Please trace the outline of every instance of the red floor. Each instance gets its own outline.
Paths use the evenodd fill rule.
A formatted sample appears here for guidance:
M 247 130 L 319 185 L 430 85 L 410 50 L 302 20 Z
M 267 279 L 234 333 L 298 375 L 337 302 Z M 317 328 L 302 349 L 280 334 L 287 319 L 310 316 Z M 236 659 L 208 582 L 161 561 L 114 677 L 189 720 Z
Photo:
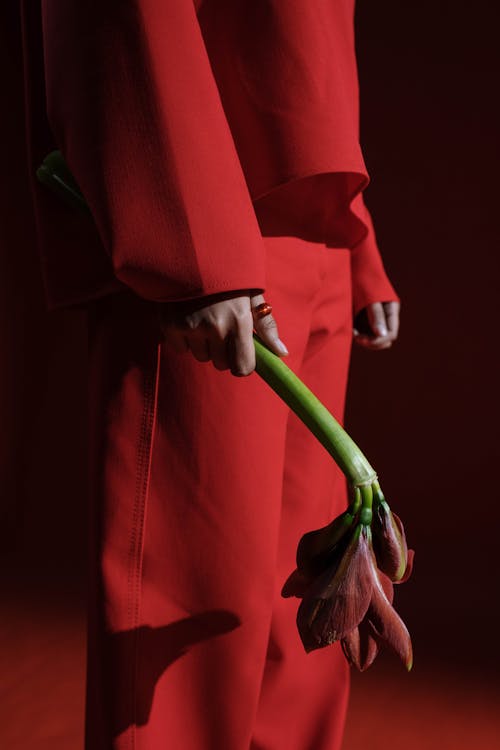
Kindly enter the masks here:
M 354 676 L 350 710 L 346 729 L 344 746 L 345 750 L 460 750 L 498 750 L 500 746 L 500 685 L 493 686 L 473 677 L 467 678 L 438 670 L 420 671 L 417 664 L 412 674 L 406 675 L 397 665 L 385 670 L 375 663 L 370 672 Z
M 55 603 L 47 602 L 46 597 L 30 595 L 24 602 L 5 601 L 2 607 L 0 665 L 1 682 L 0 703 L 0 747 L 10 750 L 82 750 L 84 671 L 84 615 L 82 606 L 66 604 L 60 593 Z M 500 746 L 500 685 L 495 687 L 477 677 L 420 667 L 418 658 L 414 672 L 408 675 L 393 660 L 383 659 L 364 675 L 353 674 L 353 687 L 344 745 L 345 750 L 462 750 L 497 750 Z
M 83 750 L 83 715 L 85 656 L 84 616 L 82 610 L 40 606 L 36 607 L 10 603 L 7 610 L 4 602 L 0 628 L 1 647 L 0 656 L 1 687 L 0 692 L 0 748 L 7 750 Z

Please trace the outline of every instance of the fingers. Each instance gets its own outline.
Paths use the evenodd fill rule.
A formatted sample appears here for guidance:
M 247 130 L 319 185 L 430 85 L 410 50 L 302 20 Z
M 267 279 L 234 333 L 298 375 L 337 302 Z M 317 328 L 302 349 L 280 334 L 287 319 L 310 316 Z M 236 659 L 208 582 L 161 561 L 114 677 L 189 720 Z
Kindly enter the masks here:
M 371 351 L 380 351 L 388 349 L 392 346 L 392 342 L 387 341 L 378 339 L 372 339 L 363 335 L 359 335 L 354 338 L 355 343 L 364 348 Z
M 377 338 L 385 338 L 388 334 L 384 308 L 381 302 L 370 304 L 367 309 L 368 322 L 370 326 L 373 336 Z
M 215 368 L 222 371 L 229 369 L 228 345 L 228 341 L 221 338 L 212 337 L 207 343 L 209 348 L 209 360 L 211 360 Z
M 271 314 L 259 319 L 255 320 L 254 325 L 256 333 L 266 346 L 277 355 L 281 357 L 288 355 L 288 350 L 285 345 L 280 339 L 276 322 Z
M 389 333 L 392 336 L 392 340 L 396 340 L 399 332 L 399 328 L 400 322 L 399 323 L 400 311 L 400 303 L 395 301 L 383 303 L 385 312 L 387 325 Z
M 253 319 L 249 295 L 240 294 L 236 297 L 224 299 L 213 303 L 200 306 L 199 301 L 191 309 L 185 305 L 177 307 L 171 305 L 160 310 L 160 322 L 167 345 L 178 353 L 190 352 L 200 362 L 211 361 L 217 370 L 231 370 L 232 374 L 239 376 L 249 375 L 255 368 L 255 351 L 253 341 Z
M 251 314 L 240 319 L 235 321 L 234 326 L 226 335 L 222 335 L 220 331 L 213 331 L 209 341 L 210 358 L 215 368 L 222 371 L 230 369 L 231 373 L 238 377 L 248 376 L 255 370 L 255 351 L 253 341 L 253 330 Z
M 393 302 L 379 302 L 368 305 L 362 312 L 366 319 L 368 326 L 368 330 L 354 330 L 354 341 L 367 350 L 378 351 L 390 348 L 397 338 L 399 330 L 399 314 L 400 306 L 399 302 L 391 301 Z
M 240 322 L 235 335 L 231 335 L 228 342 L 231 373 L 236 376 L 246 376 L 250 374 L 254 371 L 256 362 L 255 357 L 255 349 L 253 341 L 253 328 L 252 319 L 250 318 Z
M 262 341 L 277 355 L 281 357 L 288 355 L 288 350 L 284 343 L 280 340 L 276 322 L 272 314 L 268 314 L 260 318 L 254 314 L 254 327 L 257 334 Z M 251 298 L 252 310 L 265 301 L 263 295 L 258 295 Z

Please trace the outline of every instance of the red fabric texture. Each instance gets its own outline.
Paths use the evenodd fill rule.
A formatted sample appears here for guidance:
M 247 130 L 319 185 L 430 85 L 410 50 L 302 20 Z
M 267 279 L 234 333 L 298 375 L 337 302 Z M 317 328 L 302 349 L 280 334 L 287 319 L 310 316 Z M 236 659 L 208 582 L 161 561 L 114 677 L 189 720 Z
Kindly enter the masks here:
M 353 206 L 359 213 L 367 227 L 367 233 L 352 247 L 350 251 L 353 301 L 353 310 L 355 315 L 368 305 L 377 302 L 399 301 L 399 298 L 387 276 L 382 259 L 377 247 L 372 219 L 368 210 L 363 202 L 362 195 L 360 194 L 353 200 Z
M 297 236 L 336 247 L 364 246 L 363 256 L 369 265 L 380 266 L 374 235 L 359 197 L 368 180 L 358 140 L 358 96 L 353 30 L 353 1 L 312 3 L 302 0 L 291 3 L 217 0 L 170 2 L 135 0 L 131 3 L 64 0 L 25 2 L 24 25 L 30 128 L 30 162 L 33 172 L 48 149 L 61 148 L 91 208 L 98 231 L 35 185 L 34 193 L 48 302 L 52 306 L 88 300 L 126 285 L 143 298 L 176 301 L 229 290 L 266 288 L 262 236 Z M 374 274 L 370 296 L 380 299 L 397 298 L 386 277 Z M 356 286 L 358 263 L 353 264 Z
M 296 545 L 304 531 L 323 525 L 346 506 L 343 476 L 325 450 L 256 374 L 242 380 L 195 361 L 191 355 L 175 355 L 160 345 L 152 305 L 126 292 L 93 304 L 91 348 L 93 563 L 88 675 L 87 750 L 164 750 L 165 744 L 187 750 L 337 750 L 340 746 L 348 689 L 348 668 L 339 646 L 306 655 L 294 624 L 298 601 L 280 597 L 281 585 L 294 566 Z M 351 300 L 348 250 L 332 253 L 327 247 L 293 238 L 266 238 L 270 299 L 284 311 L 282 333 L 291 351 L 289 363 L 338 417 L 342 418 L 351 336 Z

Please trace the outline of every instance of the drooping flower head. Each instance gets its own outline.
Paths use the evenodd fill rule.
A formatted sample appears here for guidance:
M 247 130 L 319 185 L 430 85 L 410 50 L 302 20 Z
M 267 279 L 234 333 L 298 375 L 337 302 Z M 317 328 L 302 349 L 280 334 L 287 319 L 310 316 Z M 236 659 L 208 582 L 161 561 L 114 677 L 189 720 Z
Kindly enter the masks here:
M 340 641 L 348 661 L 362 671 L 372 664 L 381 646 L 390 647 L 410 670 L 412 665 L 412 647 L 408 630 L 393 607 L 393 584 L 388 573 L 396 580 L 402 581 L 411 571 L 412 552 L 408 553 L 402 525 L 398 526 L 386 503 L 384 514 L 391 533 L 384 536 L 382 523 L 376 527 L 379 541 L 377 542 L 385 572 L 378 568 L 370 524 L 359 522 L 358 517 L 348 510 L 325 527 L 304 535 L 299 544 L 297 554 L 297 568 L 286 581 L 282 592 L 283 596 L 299 596 L 302 600 L 297 615 L 297 626 L 306 651 L 322 648 L 336 641 Z

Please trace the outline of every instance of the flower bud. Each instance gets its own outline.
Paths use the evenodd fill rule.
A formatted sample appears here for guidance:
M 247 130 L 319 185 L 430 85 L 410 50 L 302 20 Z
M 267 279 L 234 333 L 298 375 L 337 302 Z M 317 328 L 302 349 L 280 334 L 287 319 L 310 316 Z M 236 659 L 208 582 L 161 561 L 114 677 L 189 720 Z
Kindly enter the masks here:
M 372 527 L 373 531 L 373 545 L 379 569 L 384 573 L 394 582 L 398 582 L 404 577 L 408 563 L 408 550 L 403 525 L 398 516 L 392 512 L 384 499 L 377 504 L 374 514 Z

